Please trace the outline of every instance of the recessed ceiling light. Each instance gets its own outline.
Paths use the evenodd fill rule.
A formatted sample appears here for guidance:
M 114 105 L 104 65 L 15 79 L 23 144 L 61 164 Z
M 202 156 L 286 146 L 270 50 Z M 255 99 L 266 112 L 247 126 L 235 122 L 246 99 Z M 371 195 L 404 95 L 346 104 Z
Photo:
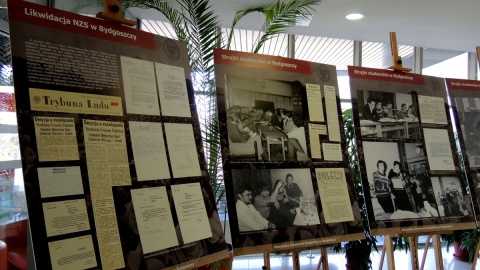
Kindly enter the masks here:
M 364 18 L 365 16 L 365 15 L 358 13 L 352 13 L 350 14 L 349 14 L 345 17 L 349 20 L 359 20 Z

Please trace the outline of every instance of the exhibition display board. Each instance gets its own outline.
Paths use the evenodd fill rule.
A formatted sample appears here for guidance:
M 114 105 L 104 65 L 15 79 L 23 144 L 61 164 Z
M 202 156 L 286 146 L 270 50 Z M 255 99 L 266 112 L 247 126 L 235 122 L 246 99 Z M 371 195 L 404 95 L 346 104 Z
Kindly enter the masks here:
M 308 248 L 365 238 L 362 221 L 349 167 L 335 66 L 321 64 L 287 58 L 215 49 L 214 55 L 222 156 L 230 226 L 235 255 Z
M 411 234 L 431 233 L 474 228 L 475 221 L 464 181 L 456 148 L 452 124 L 448 108 L 445 80 L 441 78 L 392 71 L 349 66 L 349 70 L 352 104 L 360 169 L 371 232 L 374 235 Z
M 480 107 L 480 82 L 473 80 L 449 79 L 447 77 L 446 81 L 448 92 L 456 126 L 458 137 L 458 141 L 462 151 L 464 167 L 470 188 L 470 192 L 475 210 L 477 223 L 480 219 L 480 214 L 478 197 L 480 193 Z
M 226 245 L 208 177 L 191 82 L 187 49 L 183 43 L 105 21 L 53 9 L 23 1 L 9 1 L 8 5 L 16 103 L 22 161 L 35 259 L 37 269 L 191 269 L 227 257 Z

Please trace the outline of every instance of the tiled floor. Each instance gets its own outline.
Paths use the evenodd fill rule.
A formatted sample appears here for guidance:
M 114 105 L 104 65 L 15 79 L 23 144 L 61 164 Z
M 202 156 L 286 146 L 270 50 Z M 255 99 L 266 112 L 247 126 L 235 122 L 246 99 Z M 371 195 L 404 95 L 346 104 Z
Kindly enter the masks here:
M 233 263 L 233 270 L 243 270 L 252 269 L 261 270 L 264 264 L 263 259 L 263 255 L 259 254 L 258 255 L 236 256 Z M 445 270 L 462 270 L 471 269 L 471 264 L 456 260 L 453 255 L 453 247 L 451 247 L 448 254 L 445 248 L 443 248 L 443 264 Z M 320 249 L 312 250 L 312 253 L 315 257 L 311 259 L 307 257 L 310 253 L 309 251 L 305 251 L 299 254 L 300 262 L 300 270 L 316 270 L 320 256 Z M 293 268 L 291 256 L 283 255 L 277 255 L 271 254 L 270 261 L 271 270 L 285 270 Z M 400 270 L 412 269 L 411 264 L 410 254 L 403 251 L 397 251 L 394 253 L 395 269 L 402 269 Z M 337 253 L 329 252 L 328 254 L 329 270 L 346 269 L 344 253 Z M 424 270 L 430 270 L 437 269 L 435 262 L 435 258 L 432 247 L 428 249 Z M 372 253 L 372 269 L 379 269 L 380 254 L 381 250 L 379 248 L 379 253 L 375 252 Z M 423 254 L 423 247 L 419 247 L 418 255 L 421 261 Z M 384 265 L 382 269 L 388 269 L 388 264 L 385 257 Z M 479 265 L 474 269 L 480 269 Z

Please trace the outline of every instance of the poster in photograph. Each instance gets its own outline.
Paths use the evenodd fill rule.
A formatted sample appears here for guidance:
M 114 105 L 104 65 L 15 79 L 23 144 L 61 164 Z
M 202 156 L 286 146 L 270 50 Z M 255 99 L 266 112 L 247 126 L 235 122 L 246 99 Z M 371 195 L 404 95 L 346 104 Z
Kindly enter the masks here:
M 336 71 L 334 66 L 279 57 L 215 49 L 214 55 L 221 142 L 224 174 L 233 246 L 236 255 L 266 252 L 284 251 L 364 238 L 358 203 L 355 195 L 350 171 L 344 170 L 348 165 Z M 332 193 L 336 193 L 341 200 L 333 198 Z M 330 191 L 321 193 L 321 189 Z
M 479 178 L 480 160 L 480 82 L 473 80 L 449 79 L 447 77 L 446 82 L 452 108 L 454 120 L 458 136 L 458 140 L 463 156 L 463 162 L 470 187 L 470 194 L 473 200 L 473 204 L 477 219 L 477 225 L 480 218 L 480 204 L 479 200 L 480 190 Z
M 194 269 L 229 256 L 208 173 L 202 142 L 202 135 L 196 111 L 187 48 L 184 43 L 99 19 L 50 8 L 25 1 L 9 1 L 8 6 L 18 127 L 25 185 L 31 187 L 26 195 L 36 269 L 81 269 L 85 268 L 112 269 Z M 199 218 L 192 219 L 187 208 L 193 205 L 192 200 L 174 200 L 173 186 L 195 186 L 195 189 L 181 190 L 178 194 L 195 197 L 195 207 L 203 211 L 201 216 L 202 232 L 198 235 L 193 233 L 192 226 Z
M 373 235 L 412 233 L 431 233 L 470 228 L 475 225 L 473 212 L 469 206 L 465 183 L 461 179 L 460 161 L 457 154 L 452 124 L 448 110 L 448 102 L 444 79 L 422 75 L 350 66 L 349 70 L 350 82 L 357 148 L 359 152 L 360 171 L 364 190 L 370 228 Z

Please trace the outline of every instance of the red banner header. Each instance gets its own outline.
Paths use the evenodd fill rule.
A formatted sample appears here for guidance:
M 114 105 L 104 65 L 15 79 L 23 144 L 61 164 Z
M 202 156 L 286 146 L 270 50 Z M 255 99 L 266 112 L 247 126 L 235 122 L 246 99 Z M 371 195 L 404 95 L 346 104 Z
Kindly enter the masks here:
M 446 81 L 448 90 L 467 90 L 480 91 L 480 81 L 473 80 L 453 79 L 448 79 L 447 77 Z
M 277 70 L 295 73 L 307 74 L 311 74 L 310 62 L 288 58 L 250 53 L 240 52 L 227 50 L 215 49 L 214 52 L 214 60 L 215 64 L 233 65 L 252 68 L 265 69 Z
M 9 0 L 8 4 L 9 20 L 22 22 L 50 28 L 94 37 L 153 50 L 155 50 L 155 46 L 154 35 L 146 32 L 112 23 L 98 19 L 80 15 L 31 3 L 24 1 Z
M 419 85 L 423 85 L 425 84 L 424 80 L 424 76 L 418 74 L 410 73 L 398 72 L 387 70 L 382 69 L 364 68 L 365 67 L 348 66 L 348 71 L 350 78 L 373 80 L 386 81 L 391 82 L 412 84 Z

